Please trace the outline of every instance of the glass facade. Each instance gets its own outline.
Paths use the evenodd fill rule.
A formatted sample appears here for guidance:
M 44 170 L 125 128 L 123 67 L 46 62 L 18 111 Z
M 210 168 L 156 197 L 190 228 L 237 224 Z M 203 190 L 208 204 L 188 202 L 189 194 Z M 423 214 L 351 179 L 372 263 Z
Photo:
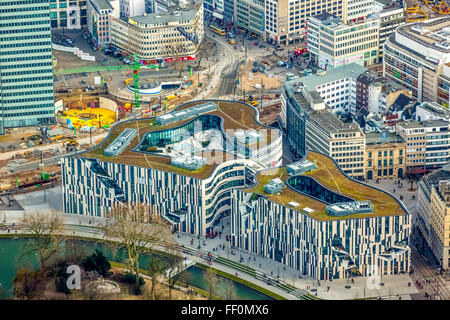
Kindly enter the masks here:
M 296 191 L 300 193 L 305 194 L 328 204 L 331 204 L 345 202 L 351 202 L 356 200 L 350 198 L 334 192 L 326 188 L 320 184 L 314 179 L 310 177 L 306 176 L 299 175 L 291 177 L 287 180 L 287 184 Z
M 0 88 L 1 92 L 0 117 L 0 133 L 4 133 L 4 128 L 10 128 L 54 123 L 54 110 L 53 77 L 50 20 L 49 1 L 35 0 L 28 0 L 24 1 L 0 1 L 0 75 L 1 83 Z

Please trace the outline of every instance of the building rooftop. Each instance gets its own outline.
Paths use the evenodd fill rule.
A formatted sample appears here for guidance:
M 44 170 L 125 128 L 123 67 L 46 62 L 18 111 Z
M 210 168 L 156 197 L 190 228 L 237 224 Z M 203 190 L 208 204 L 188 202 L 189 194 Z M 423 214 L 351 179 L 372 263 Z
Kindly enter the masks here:
M 402 93 L 401 93 L 394 102 L 389 108 L 389 110 L 394 111 L 402 111 L 407 108 L 414 108 L 418 103 L 416 99 L 412 97 L 410 97 Z M 412 113 L 416 113 L 414 109 Z
M 416 108 L 419 108 L 424 110 L 432 114 L 437 117 L 446 118 L 450 117 L 450 110 L 442 106 L 436 102 L 425 102 L 418 104 Z
M 342 79 L 352 77 L 356 79 L 358 76 L 368 70 L 367 68 L 355 63 L 341 66 L 325 72 L 326 73 L 322 75 L 316 74 L 309 75 L 292 81 L 293 82 L 301 82 L 304 84 L 308 91 L 316 90 L 316 87 L 323 84 L 328 83 Z
M 365 134 L 366 142 L 367 145 L 372 145 L 386 143 L 403 143 L 404 141 L 402 137 L 394 133 L 388 132 L 382 132 L 384 133 L 378 132 L 370 132 Z
M 439 185 L 439 182 L 445 180 L 449 180 L 450 178 L 450 164 L 447 164 L 441 168 L 431 172 L 423 176 L 420 182 L 422 182 L 425 187 L 427 188 L 428 192 L 431 192 L 432 187 Z
M 408 38 L 429 49 L 432 49 L 444 53 L 450 53 L 450 17 L 440 17 L 416 23 L 409 23 L 397 28 L 396 32 Z M 430 57 L 427 58 L 438 60 L 438 57 Z M 409 46 L 409 50 L 414 49 Z M 421 53 L 425 55 L 425 52 Z
M 161 131 L 174 128 L 179 127 L 197 118 L 197 116 L 164 125 L 158 125 L 154 117 L 127 121 L 116 124 L 111 128 L 107 137 L 99 144 L 85 152 L 77 155 L 74 157 L 93 158 L 103 161 L 157 169 L 164 171 L 174 172 L 185 175 L 201 179 L 207 179 L 218 164 L 233 159 L 237 159 L 238 157 L 226 152 L 220 150 L 208 151 L 194 155 L 206 158 L 206 164 L 196 170 L 191 170 L 172 165 L 170 156 L 147 152 L 145 153 L 134 150 L 143 140 L 147 133 L 155 131 Z M 222 119 L 222 128 L 225 130 L 255 130 L 262 136 L 258 141 L 258 146 L 262 147 L 267 144 L 271 144 L 272 139 L 279 137 L 280 131 L 269 129 L 256 120 L 257 113 L 256 109 L 244 103 L 232 101 L 214 101 L 217 105 L 217 110 L 205 113 L 209 115 L 216 115 Z M 119 156 L 108 156 L 104 154 L 104 150 L 127 128 L 136 129 L 138 132 L 137 137 L 132 140 Z M 193 101 L 182 105 L 171 111 L 173 112 L 186 109 L 204 103 L 204 101 Z
M 133 21 L 139 24 L 144 25 L 154 25 L 160 23 L 181 22 L 186 21 L 190 21 L 194 19 L 200 7 L 199 3 L 196 5 L 191 5 L 185 8 L 176 8 L 179 10 L 172 10 L 167 13 L 151 13 L 140 16 L 130 17 L 129 19 L 129 23 L 134 24 Z
M 385 93 L 391 93 L 407 89 L 403 85 L 393 80 L 387 78 L 381 77 L 377 78 L 372 84 L 373 86 L 382 87 L 382 92 Z
M 310 20 L 314 20 L 324 26 L 334 31 L 339 30 L 351 29 L 350 32 L 355 31 L 354 27 L 360 25 L 370 22 L 378 21 L 376 17 L 369 14 L 366 19 L 353 21 L 346 24 L 343 23 L 341 17 L 331 14 L 327 12 L 322 13 L 311 17 Z
M 344 219 L 361 218 L 368 218 L 382 216 L 391 216 L 409 214 L 405 207 L 402 206 L 400 201 L 388 194 L 382 191 L 356 181 L 344 175 L 335 162 L 330 158 L 322 154 L 311 151 L 310 150 L 305 159 L 316 163 L 317 169 L 308 172 L 300 175 L 313 178 L 320 184 L 330 190 L 344 197 L 353 199 L 355 201 L 364 201 L 369 200 L 374 207 L 374 211 L 370 213 L 354 214 L 343 216 L 332 216 L 326 213 L 326 208 L 328 204 L 310 196 L 298 192 L 285 184 L 290 177 L 285 167 L 262 170 L 257 176 L 257 183 L 251 188 L 244 189 L 242 191 L 255 193 L 266 197 L 270 200 L 303 213 L 305 207 L 314 210 L 307 215 L 319 221 L 328 221 Z M 268 182 L 275 178 L 279 178 L 284 182 L 285 186 L 279 193 L 269 194 L 264 191 L 264 187 Z M 298 206 L 292 207 L 289 203 L 295 202 Z
M 95 3 L 94 7 L 96 6 L 98 10 L 102 10 L 113 9 L 112 4 L 111 6 L 110 1 L 106 0 L 91 0 L 93 4 L 94 3 Z
M 407 121 L 403 121 L 398 123 L 401 127 L 406 129 L 417 128 L 424 128 L 443 127 L 447 127 L 449 126 L 449 122 L 444 120 L 438 119 L 434 120 L 430 120 L 422 121 L 421 122 L 413 120 Z
M 360 130 L 358 125 L 354 123 L 345 123 L 339 119 L 336 115 L 332 113 L 331 109 L 326 107 L 322 99 L 315 89 L 313 90 L 307 90 L 307 87 L 304 82 L 300 81 L 285 82 L 285 87 L 289 95 L 293 96 L 299 106 L 308 113 L 309 117 L 321 126 L 326 129 L 331 133 L 352 132 Z

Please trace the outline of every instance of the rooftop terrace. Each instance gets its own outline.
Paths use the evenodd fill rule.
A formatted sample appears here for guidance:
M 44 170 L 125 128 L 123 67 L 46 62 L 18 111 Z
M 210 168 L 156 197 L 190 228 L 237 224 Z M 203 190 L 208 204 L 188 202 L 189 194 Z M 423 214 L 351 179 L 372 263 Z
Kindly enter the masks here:
M 210 151 L 198 155 L 203 157 L 207 160 L 206 164 L 197 170 L 189 170 L 171 165 L 171 157 L 155 154 L 132 151 L 141 141 L 144 136 L 147 132 L 164 130 L 178 127 L 191 121 L 197 117 L 193 117 L 164 125 L 157 125 L 155 118 L 150 118 L 140 119 L 118 123 L 111 128 L 107 137 L 98 145 L 83 153 L 76 155 L 76 157 L 91 158 L 98 159 L 102 161 L 157 169 L 165 171 L 173 172 L 201 179 L 205 179 L 209 177 L 219 162 L 224 162 L 232 159 L 236 159 L 237 157 L 222 151 Z M 231 101 L 215 101 L 218 106 L 217 110 L 204 114 L 217 115 L 223 119 L 222 125 L 225 130 L 229 129 L 236 130 L 240 129 L 253 130 L 264 130 L 268 128 L 259 123 L 255 118 L 257 111 L 252 107 L 243 103 Z M 127 128 L 137 129 L 138 134 L 125 149 L 120 155 L 116 157 L 104 155 L 104 150 Z M 175 109 L 173 109 L 178 111 L 204 103 L 204 101 L 194 101 L 182 105 Z M 274 134 L 279 135 L 278 131 L 268 130 L 266 143 L 270 144 Z M 263 147 L 264 139 L 263 140 L 258 146 Z
M 293 209 L 288 203 L 295 202 L 299 204 L 294 210 L 302 211 L 305 207 L 315 210 L 307 215 L 321 221 L 326 221 L 356 218 L 368 218 L 372 217 L 402 215 L 407 213 L 396 199 L 386 193 L 352 180 L 343 174 L 332 159 L 322 154 L 310 151 L 305 159 L 316 163 L 318 168 L 301 175 L 313 178 L 323 186 L 336 193 L 349 198 L 359 201 L 370 200 L 374 208 L 373 213 L 355 214 L 340 217 L 327 215 L 326 208 L 327 204 L 292 189 L 285 185 L 280 193 L 269 194 L 264 191 L 264 185 L 268 183 L 271 179 L 280 178 L 285 184 L 290 177 L 285 167 L 263 170 L 257 177 L 257 183 L 252 188 L 244 189 L 245 192 L 253 192 L 265 196 L 270 200 Z

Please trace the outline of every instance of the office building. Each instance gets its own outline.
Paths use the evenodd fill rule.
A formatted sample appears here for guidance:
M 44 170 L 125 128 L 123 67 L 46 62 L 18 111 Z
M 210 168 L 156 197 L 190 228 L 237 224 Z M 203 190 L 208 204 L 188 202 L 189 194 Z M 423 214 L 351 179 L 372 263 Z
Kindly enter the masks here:
M 301 80 L 307 91 L 317 91 L 323 100 L 331 109 L 333 113 L 338 114 L 354 113 L 356 104 L 356 80 L 359 75 L 367 71 L 367 68 L 354 63 L 352 64 L 346 65 L 327 71 L 302 77 Z M 284 101 L 281 105 L 282 111 L 280 114 L 280 121 L 283 127 L 286 128 L 286 104 Z
M 380 61 L 383 56 L 383 45 L 386 40 L 395 30 L 399 26 L 405 23 L 406 20 L 405 11 L 403 7 L 403 2 L 401 1 L 394 2 L 389 0 L 373 0 L 373 14 L 378 18 L 379 22 L 379 47 Z
M 234 0 L 225 0 L 223 1 L 224 5 L 224 15 L 223 13 L 224 19 L 225 21 L 234 22 Z
M 4 133 L 4 128 L 11 128 L 55 123 L 54 110 L 53 75 L 51 37 L 50 14 L 49 1 L 25 0 L 20 2 L 8 1 L 0 1 L 0 98 L 0 120 L 0 133 Z
M 440 168 L 448 162 L 450 154 L 449 122 L 445 120 L 430 120 L 419 122 L 414 120 L 397 123 L 397 131 L 407 143 L 406 156 L 407 167 L 414 169 L 412 173 L 423 173 Z
M 306 34 L 307 18 L 313 16 L 326 12 L 344 18 L 347 1 L 337 0 L 339 1 L 326 0 L 318 1 L 308 0 L 304 1 L 294 0 L 283 1 L 271 0 L 267 0 L 265 6 L 265 24 L 266 38 L 268 41 L 284 45 L 295 43 L 302 43 Z
M 87 23 L 87 0 L 54 0 L 50 2 L 50 12 L 51 26 L 52 28 L 69 29 L 79 29 Z
M 402 178 L 405 176 L 406 168 L 405 153 L 406 155 L 406 145 L 403 139 L 398 134 L 387 132 L 371 132 L 365 134 L 366 143 L 365 148 L 365 156 L 366 166 L 365 170 L 367 179 Z
M 266 39 L 265 26 L 265 0 L 236 0 L 234 4 L 234 21 L 235 25 L 249 31 L 249 33 L 259 37 L 264 40 Z
M 388 38 L 384 44 L 383 52 L 384 56 L 383 61 L 383 75 L 400 83 L 412 91 L 413 97 L 420 102 L 434 102 L 438 101 L 438 88 L 439 76 L 442 74 L 444 65 L 450 61 L 450 33 L 447 28 L 450 22 L 450 17 L 440 17 L 416 23 L 408 23 L 397 28 Z
M 418 183 L 418 214 L 414 224 L 418 226 L 426 243 L 427 243 L 443 270 L 447 270 L 450 266 L 450 203 L 449 199 L 450 193 L 449 187 L 450 181 L 450 166 L 447 164 L 441 169 L 436 170 L 424 176 Z M 422 248 L 423 244 L 419 246 L 419 250 Z
M 406 174 L 421 174 L 425 173 L 426 149 L 426 134 L 425 129 L 421 123 L 414 121 L 402 121 L 396 124 L 396 132 L 402 137 L 406 144 Z
M 313 170 L 291 176 L 284 167 L 266 169 L 257 173 L 254 184 L 249 187 L 232 190 L 231 209 L 231 237 L 233 246 L 273 260 L 298 270 L 299 274 L 318 280 L 343 279 L 360 275 L 366 277 L 380 273 L 386 275 L 406 273 L 410 270 L 410 256 L 409 241 L 411 230 L 411 215 L 401 202 L 386 192 L 358 182 L 346 176 L 332 159 L 320 153 L 309 151 L 304 158 L 315 166 Z M 281 180 L 282 185 L 281 190 L 276 193 L 267 192 L 264 187 L 275 179 Z
M 108 47 L 111 42 L 111 19 L 114 17 L 118 18 L 120 14 L 120 5 L 119 0 L 88 0 L 87 9 L 88 20 L 87 23 L 88 29 L 92 39 L 97 48 L 101 48 Z
M 142 203 L 151 206 L 177 229 L 193 235 L 204 235 L 213 229 L 223 215 L 228 215 L 230 211 L 230 192 L 233 188 L 245 186 L 253 181 L 253 174 L 259 169 L 281 165 L 282 157 L 282 135 L 278 130 L 265 127 L 257 121 L 258 110 L 243 103 L 219 101 L 205 103 L 194 101 L 180 106 L 172 112 L 153 119 L 139 119 L 137 124 L 145 129 L 136 134 L 136 120 L 116 124 L 100 145 L 84 153 L 64 158 L 62 166 L 64 213 L 92 216 L 104 216 L 109 209 L 116 205 L 133 202 Z
M 343 65 L 354 63 L 364 66 L 368 66 L 378 62 L 379 49 L 378 34 L 378 20 L 373 17 L 344 24 L 340 17 L 326 12 L 307 19 L 308 23 L 307 28 L 307 47 L 320 68 L 327 70 Z
M 365 178 L 364 169 L 364 149 L 365 145 L 364 134 L 356 123 L 345 123 L 332 113 L 330 108 L 326 106 L 323 100 L 316 91 L 308 91 L 305 86 L 301 81 L 291 81 L 285 83 L 282 89 L 282 103 L 286 112 L 286 140 L 295 156 L 298 157 L 304 156 L 308 150 L 317 151 L 333 158 L 347 175 L 360 179 Z
M 154 13 L 146 14 L 141 16 L 131 17 L 126 20 L 115 17 L 111 17 L 111 42 L 114 46 L 131 54 L 135 54 L 142 59 L 174 59 L 191 60 L 196 58 L 203 38 L 203 7 L 199 2 L 185 7 L 177 7 L 177 9 L 168 13 Z

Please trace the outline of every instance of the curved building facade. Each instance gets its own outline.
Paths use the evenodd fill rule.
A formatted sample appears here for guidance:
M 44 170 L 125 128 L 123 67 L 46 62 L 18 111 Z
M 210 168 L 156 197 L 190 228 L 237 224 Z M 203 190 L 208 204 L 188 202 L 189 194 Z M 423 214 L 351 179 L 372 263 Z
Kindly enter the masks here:
M 401 202 L 383 191 L 363 184 L 346 176 L 332 159 L 322 154 L 311 151 L 304 158 L 317 167 L 299 175 L 290 176 L 285 167 L 266 169 L 256 175 L 254 185 L 246 189 L 236 189 L 232 191 L 231 210 L 232 242 L 234 246 L 274 260 L 296 269 L 302 274 L 320 280 L 346 278 L 354 276 L 406 273 L 410 267 L 410 258 L 409 239 L 411 231 L 411 216 Z M 262 187 L 275 180 L 283 183 L 283 187 L 275 193 L 269 193 Z
M 195 235 L 202 235 L 213 230 L 215 224 L 224 216 L 230 214 L 231 206 L 231 190 L 253 184 L 255 172 L 268 167 L 281 165 L 282 152 L 282 137 L 279 131 L 266 128 L 258 122 L 258 113 L 256 109 L 243 103 L 226 101 L 214 101 L 207 112 L 186 118 L 178 117 L 176 121 L 163 125 L 158 123 L 154 118 L 123 122 L 114 126 L 103 143 L 77 156 L 65 158 L 62 164 L 64 213 L 97 216 L 105 216 L 114 205 L 130 203 L 144 203 L 152 207 L 177 229 Z M 137 126 L 141 129 L 136 136 L 130 135 L 130 140 L 125 142 L 127 146 L 123 148 L 118 141 L 121 133 Z M 187 114 L 190 107 L 197 107 L 206 103 L 200 102 L 191 102 L 176 109 L 170 114 Z M 112 157 L 104 153 L 107 148 L 117 150 Z M 234 115 L 240 114 L 240 119 Z

